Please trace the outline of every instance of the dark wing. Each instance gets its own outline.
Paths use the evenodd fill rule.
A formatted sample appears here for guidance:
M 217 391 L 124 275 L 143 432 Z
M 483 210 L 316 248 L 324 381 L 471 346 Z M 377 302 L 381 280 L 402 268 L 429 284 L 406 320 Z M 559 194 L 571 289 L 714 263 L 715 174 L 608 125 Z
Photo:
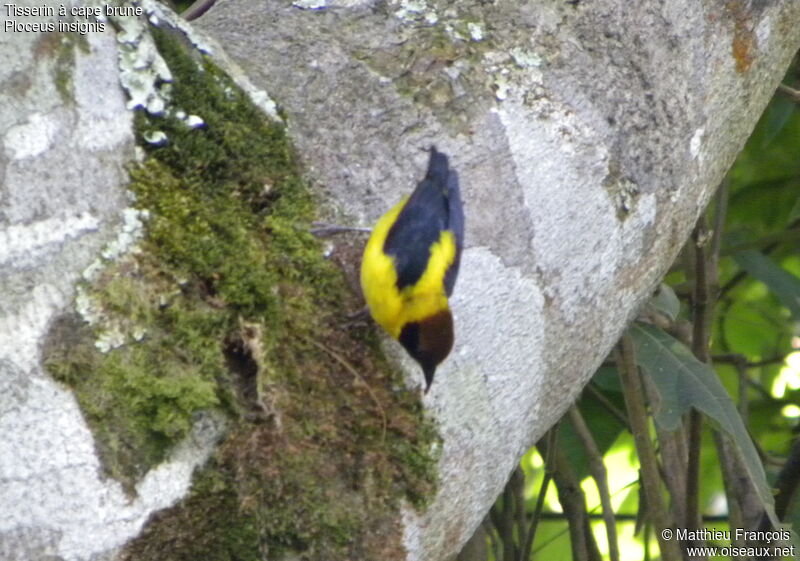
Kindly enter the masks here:
M 464 239 L 464 217 L 457 172 L 451 169 L 448 179 L 447 185 L 449 218 L 448 221 L 448 227 L 454 234 L 456 242 L 456 252 L 454 261 L 446 272 L 444 281 L 447 295 L 451 295 L 455 284 L 459 269 Z
M 450 229 L 455 233 L 457 247 L 455 261 L 446 274 L 444 282 L 447 294 L 451 294 L 457 273 L 463 239 L 463 212 L 460 196 L 457 174 L 449 168 L 447 156 L 432 147 L 428 169 L 425 177 L 412 194 L 388 234 L 384 246 L 384 252 L 393 257 L 398 276 L 397 286 L 401 291 L 404 287 L 414 285 L 422 275 L 427 267 L 431 246 L 439 240 L 443 230 Z

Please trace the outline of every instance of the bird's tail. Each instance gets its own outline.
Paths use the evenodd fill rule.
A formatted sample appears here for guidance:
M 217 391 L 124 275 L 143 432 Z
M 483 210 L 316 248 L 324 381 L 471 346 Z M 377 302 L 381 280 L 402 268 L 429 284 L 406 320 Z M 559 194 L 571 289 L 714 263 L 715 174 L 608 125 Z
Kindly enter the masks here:
M 428 169 L 425 178 L 433 182 L 443 190 L 447 190 L 448 178 L 451 172 L 449 166 L 448 158 L 445 154 L 438 152 L 435 146 L 431 146 L 429 150 L 430 154 Z

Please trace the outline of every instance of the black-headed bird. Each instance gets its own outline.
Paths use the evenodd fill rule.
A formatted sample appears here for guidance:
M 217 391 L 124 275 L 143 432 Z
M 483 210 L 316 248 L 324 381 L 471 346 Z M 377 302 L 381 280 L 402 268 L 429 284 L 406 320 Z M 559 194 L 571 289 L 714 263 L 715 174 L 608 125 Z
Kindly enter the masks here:
M 361 269 L 361 283 L 366 302 L 374 320 L 404 347 L 421 366 L 426 380 L 425 393 L 430 388 L 436 368 L 450 354 L 454 341 L 453 320 L 448 301 L 456 282 L 463 245 L 464 219 L 457 173 L 450 168 L 447 156 L 431 146 L 427 173 L 411 195 L 402 200 L 379 219 L 374 228 L 365 249 Z

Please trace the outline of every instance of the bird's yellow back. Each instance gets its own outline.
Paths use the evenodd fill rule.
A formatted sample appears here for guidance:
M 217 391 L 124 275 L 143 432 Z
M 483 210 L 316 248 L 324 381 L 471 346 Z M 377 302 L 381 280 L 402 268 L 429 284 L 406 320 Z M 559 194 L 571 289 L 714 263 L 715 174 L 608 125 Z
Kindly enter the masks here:
M 399 290 L 397 286 L 398 276 L 393 258 L 385 253 L 383 248 L 390 229 L 407 202 L 408 196 L 381 217 L 374 228 L 365 249 L 361 272 L 361 283 L 366 302 L 375 321 L 380 325 L 393 337 L 397 339 L 403 326 L 408 323 L 420 321 L 448 308 L 448 301 L 444 286 L 444 276 L 449 267 L 453 264 L 456 253 L 456 244 L 453 232 L 446 230 L 442 232 L 439 240 L 430 247 L 430 255 L 427 266 L 419 280 L 414 284 Z
M 428 172 L 412 194 L 402 200 L 379 219 L 366 246 L 362 262 L 361 283 L 366 302 L 373 318 L 393 337 L 398 340 L 415 360 L 422 366 L 428 391 L 437 366 L 447 357 L 454 343 L 453 319 L 448 306 L 448 297 L 452 292 L 458 272 L 463 241 L 464 220 L 457 173 L 450 168 L 447 156 L 431 147 Z

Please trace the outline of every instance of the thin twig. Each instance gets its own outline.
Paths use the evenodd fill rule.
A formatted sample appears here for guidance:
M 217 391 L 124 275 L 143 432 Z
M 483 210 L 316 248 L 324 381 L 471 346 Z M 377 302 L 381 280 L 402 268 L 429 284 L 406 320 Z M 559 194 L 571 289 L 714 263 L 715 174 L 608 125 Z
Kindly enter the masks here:
M 748 423 L 749 413 L 748 386 L 749 374 L 746 366 L 741 361 L 733 364 L 738 373 L 737 382 L 738 389 L 737 402 L 737 409 L 746 427 Z
M 791 448 L 788 456 L 777 477 L 773 486 L 776 490 L 775 497 L 775 512 L 778 518 L 783 520 L 786 516 L 792 501 L 800 484 L 800 439 L 796 439 Z M 772 529 L 768 518 L 765 514 L 762 520 L 761 530 Z
M 515 540 L 515 525 L 520 541 L 524 527 L 525 516 L 524 511 L 524 476 L 521 469 L 518 465 L 511 474 L 502 494 L 503 500 L 502 508 L 499 519 L 500 526 L 498 528 L 503 544 L 503 561 L 518 561 L 518 545 Z
M 502 500 L 502 505 L 500 508 L 497 501 L 494 503 L 489 512 L 490 519 L 496 530 L 502 550 L 501 554 L 494 557 L 503 561 L 516 561 L 516 556 L 517 552 L 514 540 L 514 526 L 516 511 L 516 502 L 517 494 L 516 489 L 520 478 L 518 472 L 519 466 L 512 473 L 501 494 Z
M 775 240 L 761 248 L 761 253 L 765 255 L 769 255 L 785 241 L 792 238 L 794 232 L 800 229 L 800 219 L 792 222 L 784 231 L 769 238 Z M 748 276 L 746 271 L 740 269 L 719 291 L 719 299 L 724 296 Z
M 552 476 L 549 471 L 545 471 L 537 500 L 524 541 L 522 551 L 522 559 L 526 560 L 530 559 L 532 549 L 539 523 L 542 517 L 542 513 L 547 492 Z
M 693 332 L 692 345 L 693 354 L 702 362 L 708 363 L 710 358 L 709 350 L 710 330 L 710 321 L 713 315 L 713 305 L 716 296 L 715 292 L 716 258 L 714 253 L 706 251 L 709 234 L 704 214 L 699 218 L 693 234 L 695 257 L 695 274 L 692 307 Z M 715 244 L 711 244 L 712 250 Z
M 779 84 L 778 91 L 790 97 L 795 103 L 800 103 L 800 90 L 795 89 L 788 86 L 784 84 Z
M 713 257 L 708 257 L 706 250 L 709 235 L 705 214 L 702 214 L 698 220 L 692 235 L 694 256 L 694 284 L 692 302 L 692 352 L 701 362 L 708 363 L 709 356 L 710 320 L 713 300 L 710 291 Z M 694 408 L 688 414 L 688 457 L 685 500 L 686 504 L 683 526 L 688 530 L 696 530 L 700 527 L 699 480 L 702 431 L 702 414 Z
M 519 554 L 523 541 L 526 529 L 526 523 L 525 498 L 524 494 L 525 488 L 525 477 L 521 467 L 518 464 L 512 475 L 515 508 L 514 513 L 514 517 L 517 527 L 517 540 L 515 543 L 515 560 L 519 558 Z
M 674 498 L 670 502 L 672 519 L 676 521 L 682 521 L 686 519 L 686 501 L 680 499 L 686 495 L 686 483 L 688 459 L 687 442 L 685 427 L 681 425 L 676 430 L 668 431 L 656 424 L 655 425 L 659 458 L 660 458 L 659 471 L 668 490 L 669 496 Z M 650 376 L 642 376 L 641 378 L 645 392 L 646 403 L 651 403 L 651 407 L 659 401 L 658 390 Z
M 502 538 L 499 534 L 499 529 L 503 526 L 500 517 L 500 511 L 497 505 L 496 500 L 489 511 L 489 517 L 492 524 L 499 536 L 502 542 Z M 496 554 L 495 558 L 500 558 L 500 556 Z
M 513 493 L 510 485 L 511 479 L 504 488 L 503 495 L 503 503 L 499 518 L 500 524 L 497 528 L 503 543 L 503 561 L 515 561 L 514 539 L 513 534 L 514 530 L 513 525 Z
M 730 521 L 729 528 L 745 528 L 744 514 L 740 500 L 740 493 L 736 492 L 737 480 L 741 481 L 742 474 L 739 470 L 740 466 L 730 445 L 729 440 L 718 431 L 713 431 L 713 436 L 718 456 Z M 732 536 L 732 546 L 740 548 L 745 546 L 744 540 L 737 534 Z M 746 479 L 743 484 L 748 485 Z M 742 559 L 738 555 L 735 559 Z
M 726 256 L 732 256 L 747 250 L 758 250 L 763 251 L 769 248 L 773 248 L 777 244 L 795 242 L 800 239 L 800 228 L 790 226 L 780 231 L 765 235 L 754 241 L 741 243 L 734 245 L 727 246 L 720 254 Z
M 711 355 L 712 362 L 716 363 L 729 364 L 746 368 L 758 368 L 760 367 L 783 363 L 786 359 L 786 355 L 778 355 L 757 361 L 748 361 L 745 355 L 733 353 L 728 353 L 724 354 Z
M 629 424 L 626 415 L 598 390 L 594 383 L 590 382 L 584 389 L 589 393 L 613 416 L 626 428 L 629 428 Z
M 670 497 L 678 497 L 678 500 L 671 500 L 672 516 L 674 520 L 685 520 L 686 516 L 685 510 L 686 504 L 680 498 L 686 495 L 686 482 L 688 459 L 686 434 L 682 426 L 674 431 L 667 431 L 656 425 L 656 433 L 659 446 L 659 454 L 661 461 L 660 472 L 665 483 Z M 652 382 L 645 378 L 647 397 L 653 394 Z
M 561 512 L 543 511 L 540 515 L 541 521 L 549 522 L 554 521 L 564 521 L 567 517 L 566 513 Z M 637 512 L 629 513 L 616 513 L 615 518 L 619 524 L 621 522 L 630 523 L 635 523 L 641 518 L 641 514 Z M 730 518 L 726 513 L 722 515 L 704 515 L 702 518 L 703 522 L 712 524 L 729 522 Z M 604 521 L 604 514 L 597 512 L 588 512 L 587 517 L 593 521 Z M 541 548 L 537 547 L 537 551 L 541 551 Z
M 490 521 L 493 523 L 489 525 L 492 530 L 491 539 L 493 547 L 494 559 L 501 559 L 502 551 L 502 540 L 496 526 L 494 525 L 492 516 L 491 515 L 495 509 L 494 505 L 490 510 Z
M 747 273 L 743 270 L 740 270 L 729 280 L 721 287 L 719 296 L 720 298 L 724 296 L 747 277 Z M 766 248 L 762 253 L 767 254 Z
M 216 0 L 196 0 L 185 10 L 180 14 L 186 21 L 191 21 L 200 17 L 205 13 L 215 4 Z
M 615 350 L 629 421 L 640 461 L 642 485 L 650 516 L 655 525 L 663 560 L 668 561 L 680 561 L 682 557 L 676 541 L 663 539 L 663 530 L 672 527 L 662 495 L 657 458 L 651 441 L 644 398 L 644 392 L 635 357 L 633 343 L 626 333 Z
M 589 561 L 600 558 L 599 551 L 590 526 L 584 494 L 579 481 L 575 475 L 569 462 L 560 450 L 555 450 L 555 469 L 553 475 L 562 508 L 567 516 L 572 552 L 573 561 Z
M 528 527 L 522 542 L 521 557 L 522 561 L 528 561 L 530 558 L 536 533 L 542 512 L 547 491 L 550 482 L 552 478 L 553 466 L 553 451 L 555 450 L 560 423 L 549 430 L 545 438 L 547 443 L 544 460 L 544 477 L 537 497 L 537 501 Z
M 611 561 L 619 561 L 619 553 L 615 519 L 608 486 L 607 474 L 601 453 L 584 419 L 576 405 L 572 405 L 569 410 L 569 415 L 573 426 L 583 445 L 589 460 L 589 466 L 596 484 L 600 498 L 609 547 L 609 554 Z
M 541 522 L 560 521 L 562 522 L 567 520 L 568 515 L 563 512 L 555 512 L 545 511 L 540 514 Z M 548 538 L 543 540 L 533 551 L 533 554 L 543 551 L 548 546 L 560 538 L 567 530 L 562 531 L 550 534 Z M 641 513 L 617 513 L 616 518 L 618 522 L 632 523 L 637 524 L 641 519 Z M 704 515 L 702 518 L 703 522 L 711 524 L 728 523 L 730 519 L 727 515 Z M 645 522 L 644 527 L 643 540 L 645 544 L 649 544 L 649 537 L 651 525 Z M 590 521 L 603 520 L 603 515 L 600 513 L 588 512 L 586 515 Z M 636 481 L 622 488 L 617 492 L 629 490 L 629 487 L 639 483 L 638 478 Z M 500 558 L 496 554 L 495 559 Z M 530 558 L 523 558 L 526 561 Z
M 324 237 L 337 234 L 350 232 L 367 233 L 371 233 L 372 229 L 364 227 L 354 227 L 337 225 L 318 222 L 315 222 L 311 225 L 315 226 L 310 231 L 310 233 L 318 237 Z

